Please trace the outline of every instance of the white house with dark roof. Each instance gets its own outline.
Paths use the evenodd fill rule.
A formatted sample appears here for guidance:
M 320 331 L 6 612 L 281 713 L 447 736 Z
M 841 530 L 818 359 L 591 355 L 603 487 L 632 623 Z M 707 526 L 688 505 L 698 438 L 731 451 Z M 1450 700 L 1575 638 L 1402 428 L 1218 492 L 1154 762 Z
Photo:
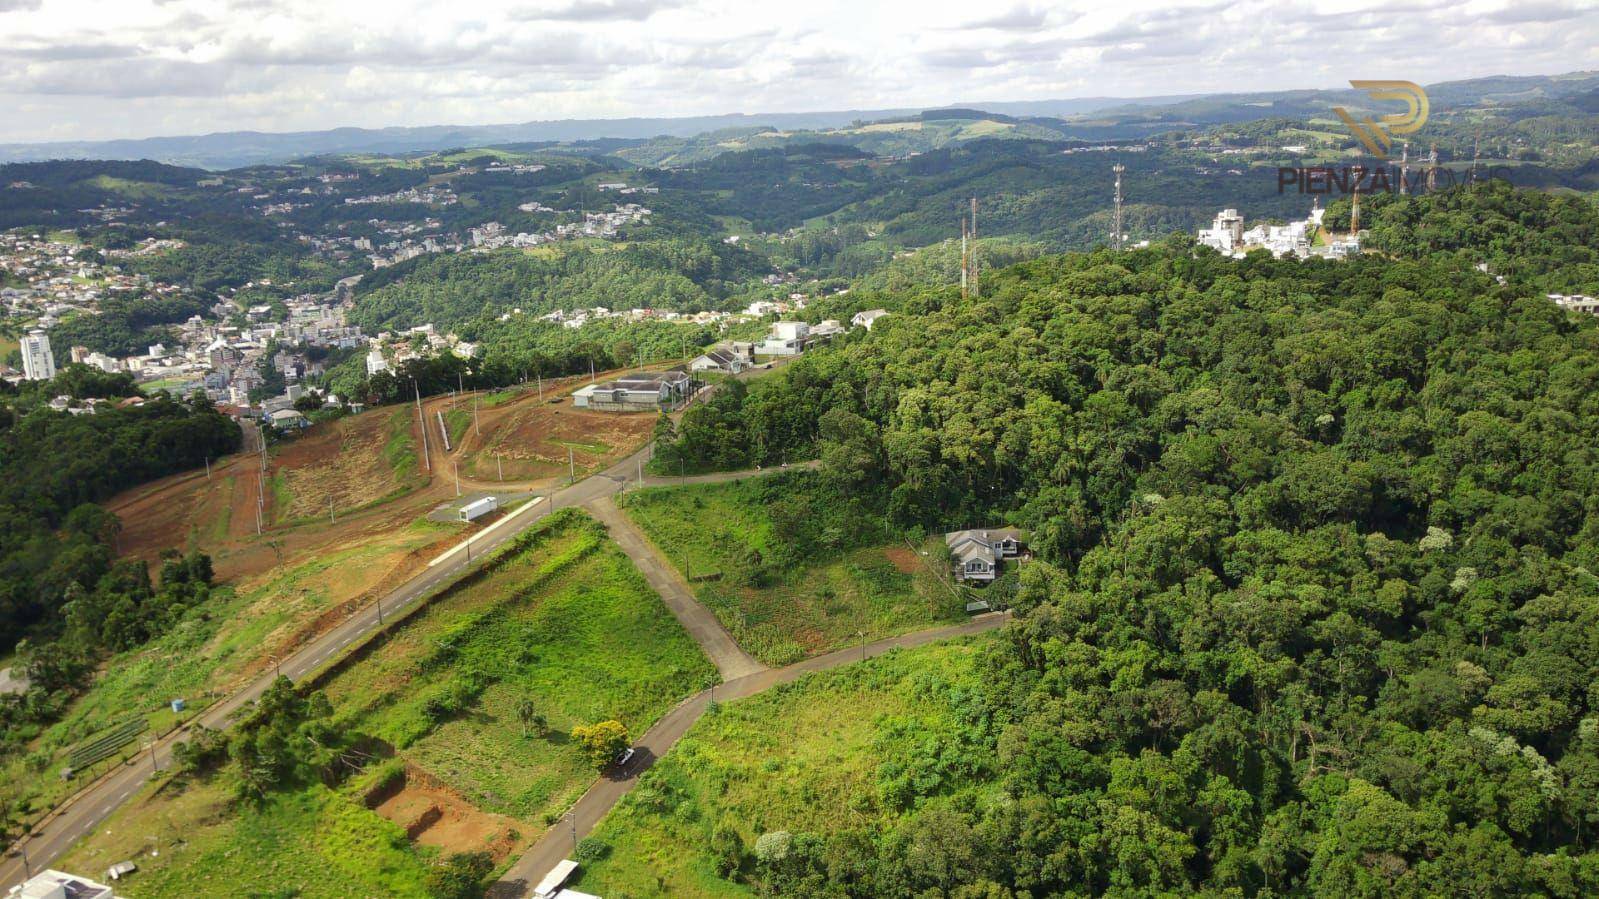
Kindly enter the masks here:
M 749 366 L 746 360 L 726 346 L 717 346 L 709 349 L 691 361 L 689 367 L 693 372 L 714 371 L 736 374 Z
M 1025 550 L 1023 531 L 1013 528 L 960 530 L 946 534 L 945 541 L 953 560 L 956 577 L 961 580 L 986 583 L 996 579 L 1004 560 L 1020 556 Z

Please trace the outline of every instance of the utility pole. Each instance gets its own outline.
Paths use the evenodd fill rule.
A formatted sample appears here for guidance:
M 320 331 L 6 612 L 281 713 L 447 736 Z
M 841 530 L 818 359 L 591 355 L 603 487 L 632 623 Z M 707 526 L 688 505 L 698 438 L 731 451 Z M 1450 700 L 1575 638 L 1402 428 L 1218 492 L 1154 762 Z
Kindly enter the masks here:
M 496 460 L 498 480 L 503 482 L 503 467 L 500 453 L 496 453 Z
M 569 483 L 575 483 L 575 464 L 572 447 L 568 447 L 569 463 Z
M 474 435 L 480 435 L 480 424 L 478 412 L 479 405 L 478 400 L 478 396 L 474 394 L 473 403 L 473 411 Z
M 333 498 L 329 495 L 328 504 L 330 520 L 330 524 L 336 524 Z
M 209 456 L 205 456 L 205 460 L 206 474 L 207 480 L 210 480 L 212 476 L 211 473 L 211 468 L 209 462 Z
M 461 491 L 458 467 L 458 460 L 452 460 L 452 466 L 454 475 L 456 496 L 458 497 L 462 496 Z
M 424 459 L 427 472 L 431 472 L 431 458 L 425 418 L 420 401 L 419 385 L 413 376 L 413 385 L 415 392 L 415 402 L 424 444 Z
M 1363 167 L 1355 166 L 1352 171 L 1352 178 L 1355 182 L 1354 189 L 1352 195 L 1351 220 L 1350 235 L 1358 235 L 1360 228 L 1360 203 L 1359 180 L 1364 176 Z

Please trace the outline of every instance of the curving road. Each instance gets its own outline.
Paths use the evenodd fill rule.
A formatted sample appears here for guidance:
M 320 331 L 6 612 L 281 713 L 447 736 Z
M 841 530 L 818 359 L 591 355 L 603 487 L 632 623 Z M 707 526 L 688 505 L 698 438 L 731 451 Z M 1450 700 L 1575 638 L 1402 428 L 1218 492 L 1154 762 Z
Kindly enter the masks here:
M 842 667 L 899 648 L 910 648 L 946 639 L 980 633 L 998 628 L 1010 619 L 1009 612 L 993 612 L 977 616 L 965 622 L 897 636 L 807 659 L 786 667 L 759 671 L 693 695 L 668 712 L 635 744 L 638 751 L 634 761 L 624 770 L 601 777 L 575 804 L 563 821 L 549 829 L 487 892 L 488 899 L 523 899 L 555 865 L 572 854 L 577 840 L 588 834 L 621 798 L 635 787 L 641 775 L 668 751 L 703 714 L 710 702 L 740 699 L 795 680 L 809 673 Z
M 233 715 L 264 692 L 278 673 L 297 681 L 314 672 L 343 651 L 370 638 L 386 619 L 426 599 L 478 566 L 494 551 L 555 510 L 607 500 L 635 478 L 649 455 L 648 445 L 605 470 L 565 488 L 547 494 L 548 500 L 525 505 L 510 514 L 514 521 L 483 538 L 471 540 L 471 551 L 424 571 L 278 662 L 275 669 L 212 705 L 180 729 L 156 740 L 146 751 L 85 786 L 46 817 L 0 861 L 0 895 L 27 879 L 27 871 L 41 871 L 97 826 L 158 771 L 173 765 L 172 746 L 185 738 L 195 722 L 216 730 L 229 726 Z M 751 471 L 716 474 L 718 479 L 731 480 L 770 472 Z M 678 478 L 645 477 L 645 485 L 677 484 Z M 703 623 L 683 620 L 692 635 Z

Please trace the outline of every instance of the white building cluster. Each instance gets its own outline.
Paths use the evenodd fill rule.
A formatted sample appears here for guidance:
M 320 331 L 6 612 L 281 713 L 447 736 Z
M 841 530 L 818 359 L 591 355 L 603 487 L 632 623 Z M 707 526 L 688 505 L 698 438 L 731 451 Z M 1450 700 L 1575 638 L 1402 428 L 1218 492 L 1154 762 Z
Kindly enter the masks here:
M 1300 258 L 1315 256 L 1327 258 L 1343 258 L 1359 251 L 1359 235 L 1335 237 L 1323 229 L 1322 221 L 1324 213 L 1318 199 L 1307 218 L 1282 225 L 1262 223 L 1246 230 L 1244 217 L 1235 208 L 1227 208 L 1218 213 L 1209 229 L 1201 229 L 1197 235 L 1199 243 L 1240 259 L 1251 249 L 1265 249 L 1278 259 L 1290 255 Z
M 1599 298 L 1585 295 L 1579 295 L 1547 294 L 1548 299 L 1565 309 L 1599 316 Z

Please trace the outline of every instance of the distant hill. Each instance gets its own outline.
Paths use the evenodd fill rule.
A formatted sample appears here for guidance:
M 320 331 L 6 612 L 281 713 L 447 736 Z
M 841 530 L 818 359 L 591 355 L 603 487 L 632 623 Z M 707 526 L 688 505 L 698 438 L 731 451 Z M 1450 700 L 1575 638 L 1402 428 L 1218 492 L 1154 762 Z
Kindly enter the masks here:
M 1242 122 L 1269 117 L 1304 117 L 1327 113 L 1334 104 L 1362 108 L 1366 95 L 1346 89 L 1157 96 L 1138 98 L 1094 97 L 1046 100 L 965 102 L 943 107 L 714 115 L 694 117 L 553 120 L 498 125 L 405 127 L 273 133 L 248 131 L 126 140 L 0 144 L 0 163 L 66 159 L 143 159 L 215 170 L 340 154 L 401 154 L 516 144 L 609 141 L 657 141 L 661 146 L 639 150 L 636 161 L 646 164 L 693 163 L 722 150 L 757 148 L 783 142 L 770 137 L 796 131 L 832 132 L 832 140 L 850 140 L 878 153 L 922 150 L 965 139 L 996 136 L 995 129 L 953 128 L 953 121 L 983 117 L 1006 126 L 1007 136 L 1046 139 L 1120 140 L 1137 138 L 1167 130 Z M 1599 73 L 1581 72 L 1554 76 L 1500 76 L 1428 85 L 1434 108 L 1562 100 L 1580 109 L 1599 88 Z M 883 128 L 872 141 L 857 142 L 850 133 L 864 126 L 899 121 L 941 123 L 922 140 L 902 141 Z

